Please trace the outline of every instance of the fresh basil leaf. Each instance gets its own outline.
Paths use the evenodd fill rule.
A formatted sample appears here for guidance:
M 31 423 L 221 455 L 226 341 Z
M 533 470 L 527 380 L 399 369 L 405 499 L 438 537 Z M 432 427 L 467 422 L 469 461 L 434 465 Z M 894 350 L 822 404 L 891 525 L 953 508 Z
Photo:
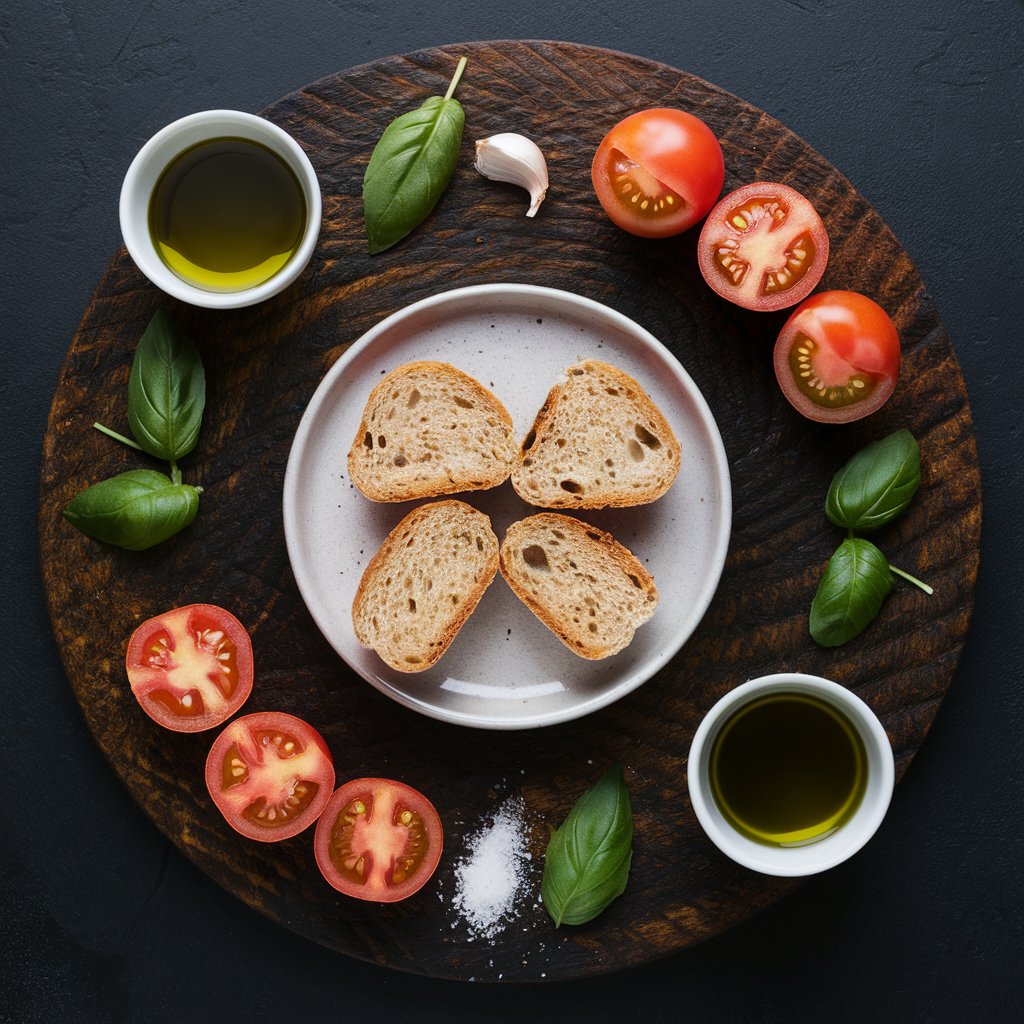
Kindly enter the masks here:
M 169 314 L 161 308 L 154 314 L 137 347 L 130 375 L 128 394 L 128 416 L 132 432 L 143 450 L 154 457 L 176 462 L 195 447 L 202 420 L 205 403 L 205 374 L 201 358 L 195 346 Z
M 919 488 L 921 480 L 920 453 L 918 445 L 911 433 L 904 428 L 886 438 L 868 445 L 854 456 L 835 476 L 828 492 L 825 508 L 828 518 L 837 526 L 861 532 L 872 532 L 891 522 L 904 512 Z
M 176 534 L 194 520 L 198 509 L 200 489 L 187 485 L 174 483 L 165 474 L 151 470 L 132 470 L 100 482 L 79 493 L 62 511 L 66 520 L 91 538 L 131 550 L 144 550 Z
M 428 216 L 447 187 L 454 173 L 459 153 L 465 118 L 461 104 L 455 99 L 432 96 L 416 109 L 400 116 L 389 125 L 374 149 L 364 176 L 363 191 L 365 223 L 370 252 L 379 253 L 396 244 Z
M 605 774 L 596 785 L 582 796 L 563 823 L 553 834 L 546 851 L 541 890 L 543 904 L 557 926 L 564 924 L 579 925 L 592 920 L 623 892 L 627 883 L 632 853 L 633 822 L 629 798 L 621 765 L 616 765 Z
M 893 587 L 894 581 L 885 555 L 868 540 L 852 537 L 843 541 L 830 560 L 820 582 L 811 606 L 809 624 L 811 636 L 818 644 L 828 647 L 839 646 L 854 638 L 873 621 Z

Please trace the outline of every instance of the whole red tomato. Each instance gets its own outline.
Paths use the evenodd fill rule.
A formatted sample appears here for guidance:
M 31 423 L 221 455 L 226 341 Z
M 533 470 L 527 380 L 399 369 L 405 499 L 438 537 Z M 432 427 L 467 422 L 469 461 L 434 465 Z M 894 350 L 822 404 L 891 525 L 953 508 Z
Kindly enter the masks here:
M 642 237 L 659 238 L 679 234 L 699 222 L 713 206 L 721 191 L 724 180 L 724 160 L 720 144 L 711 129 L 700 119 L 686 112 L 671 108 L 654 108 L 632 114 L 615 125 L 600 143 L 592 162 L 593 186 L 604 210 L 614 223 L 631 233 Z
M 776 375 L 786 399 L 807 418 L 824 423 L 844 423 L 860 419 L 878 410 L 893 393 L 898 379 L 901 360 L 900 343 L 896 328 L 887 313 L 872 299 L 853 291 L 827 291 L 812 296 L 799 305 L 783 326 L 775 346 L 774 361 Z

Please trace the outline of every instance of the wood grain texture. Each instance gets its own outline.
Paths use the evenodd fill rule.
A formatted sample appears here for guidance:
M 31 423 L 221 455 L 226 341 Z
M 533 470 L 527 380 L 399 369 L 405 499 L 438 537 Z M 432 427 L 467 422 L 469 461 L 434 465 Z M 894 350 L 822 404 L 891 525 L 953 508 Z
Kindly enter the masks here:
M 823 157 L 765 113 L 683 72 L 636 57 L 564 43 L 499 41 L 433 49 L 340 72 L 287 97 L 264 112 L 305 146 L 321 179 L 324 225 L 314 260 L 294 287 L 255 309 L 215 312 L 177 305 L 148 284 L 122 249 L 101 279 L 67 355 L 45 435 L 40 498 L 40 552 L 55 636 L 87 723 L 115 770 L 156 825 L 216 882 L 290 929 L 345 953 L 404 970 L 453 978 L 533 980 L 582 976 L 640 963 L 719 933 L 780 898 L 794 883 L 745 871 L 718 854 L 697 825 L 686 792 L 686 751 L 703 712 L 734 685 L 761 674 L 792 669 L 831 677 L 855 690 L 879 713 L 894 747 L 900 776 L 919 747 L 954 674 L 968 627 L 978 560 L 981 507 L 979 472 L 969 406 L 954 351 L 913 265 L 875 211 Z M 420 717 L 373 690 L 333 654 L 307 614 L 290 572 L 281 522 L 281 491 L 288 449 L 303 409 L 326 370 L 362 332 L 407 303 L 453 287 L 497 280 L 561 287 L 610 305 L 647 328 L 673 351 L 704 393 L 722 431 L 733 479 L 733 532 L 723 582 L 691 642 L 653 679 L 619 703 L 575 723 L 520 733 L 477 732 Z M 675 105 L 703 116 L 723 143 L 727 191 L 754 179 L 786 181 L 809 196 L 829 228 L 833 253 L 822 287 L 852 288 L 875 297 L 893 316 L 903 341 L 904 363 L 897 394 L 878 415 L 841 429 L 810 424 L 784 403 L 774 379 L 770 350 L 785 314 L 757 315 L 729 306 L 706 289 L 695 264 L 696 232 L 657 243 L 625 235 L 605 219 L 590 189 L 589 158 L 608 127 L 634 109 Z M 276 845 L 248 843 L 225 826 L 205 792 L 201 769 L 213 735 L 169 734 L 144 716 L 129 692 L 122 664 L 127 637 L 139 622 L 165 609 L 198 600 L 223 604 L 252 632 L 257 682 L 246 710 L 279 709 L 304 717 L 324 734 L 341 778 L 390 775 L 422 788 L 435 802 L 446 826 L 446 849 L 437 877 L 415 898 L 387 907 L 348 901 L 323 883 L 312 860 L 312 831 Z M 127 380 L 134 348 L 155 308 L 168 307 L 198 343 L 208 372 L 208 409 L 197 449 L 181 464 L 186 481 L 204 487 L 198 520 L 184 533 L 150 552 L 129 553 L 95 544 L 63 522 L 59 510 L 83 487 L 115 472 L 152 463 L 91 430 L 94 419 L 125 429 Z M 824 495 L 834 471 L 859 447 L 900 427 L 909 427 L 922 445 L 923 485 L 909 512 L 876 539 L 891 560 L 933 584 L 932 598 L 900 584 L 866 634 L 836 651 L 819 648 L 807 636 L 807 611 L 820 575 L 839 538 L 823 514 Z M 458 93 L 467 113 L 463 152 L 453 183 L 427 222 L 395 248 L 371 259 L 363 235 L 360 181 L 372 147 L 390 119 L 444 90 L 459 54 L 471 59 Z M 535 897 L 546 836 L 609 763 L 624 762 L 637 826 L 629 890 L 592 925 L 555 930 Z M 526 800 L 533 888 L 516 921 L 491 941 L 473 940 L 452 906 L 456 863 L 480 823 L 511 793 Z M 471 141 L 507 129 L 531 135 L 547 154 L 552 190 L 536 220 L 527 220 L 522 191 L 486 181 L 472 168 Z

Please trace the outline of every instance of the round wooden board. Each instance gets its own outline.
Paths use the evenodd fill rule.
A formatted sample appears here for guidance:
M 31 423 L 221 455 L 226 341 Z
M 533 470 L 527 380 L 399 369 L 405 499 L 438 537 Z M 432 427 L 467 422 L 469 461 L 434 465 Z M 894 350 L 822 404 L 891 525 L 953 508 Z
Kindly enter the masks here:
M 41 559 L 54 630 L 75 695 L 102 750 L 149 817 L 183 852 L 225 888 L 285 926 L 339 951 L 400 969 L 449 978 L 532 980 L 576 977 L 638 964 L 719 933 L 781 897 L 795 883 L 750 873 L 718 855 L 695 821 L 686 790 L 686 752 L 701 715 L 726 691 L 748 678 L 785 669 L 829 676 L 857 691 L 882 717 L 902 773 L 922 742 L 956 668 L 968 625 L 979 555 L 980 483 L 970 410 L 955 354 L 915 268 L 876 212 L 824 158 L 764 112 L 686 73 L 636 57 L 564 42 L 468 43 L 392 58 L 339 73 L 286 97 L 264 112 L 303 144 L 321 177 L 324 226 L 312 263 L 296 285 L 258 308 L 219 313 L 175 304 L 146 282 L 122 249 L 103 276 L 67 355 L 45 436 L 40 515 Z M 325 372 L 349 344 L 388 313 L 443 289 L 498 280 L 562 287 L 610 305 L 646 327 L 675 353 L 703 391 L 723 433 L 733 480 L 734 534 L 717 598 L 694 636 L 665 669 L 628 698 L 583 720 L 542 730 L 496 734 L 446 725 L 401 708 L 359 679 L 327 646 L 303 605 L 288 565 L 281 520 L 282 481 L 291 440 L 305 405 Z M 771 367 L 772 344 L 785 315 L 748 314 L 717 299 L 695 267 L 696 232 L 661 242 L 628 237 L 605 218 L 590 189 L 589 158 L 606 130 L 628 112 L 656 105 L 678 106 L 704 117 L 724 145 L 727 191 L 754 179 L 784 181 L 805 192 L 826 220 L 833 247 L 823 287 L 853 288 L 876 298 L 896 320 L 905 353 L 900 385 L 885 409 L 859 424 L 830 429 L 803 421 L 781 398 Z M 170 734 L 144 716 L 128 690 L 122 662 L 127 638 L 141 619 L 194 600 L 224 604 L 252 633 L 258 676 L 247 710 L 282 709 L 304 717 L 324 733 L 341 779 L 379 774 L 409 781 L 434 799 L 446 827 L 446 850 L 436 877 L 415 898 L 389 907 L 347 900 L 324 884 L 313 861 L 311 831 L 277 845 L 250 843 L 229 830 L 208 799 L 201 771 L 213 734 Z M 208 378 L 207 412 L 198 447 L 182 464 L 185 480 L 205 488 L 198 519 L 186 532 L 149 552 L 131 553 L 93 543 L 61 520 L 60 509 L 82 488 L 119 470 L 156 464 L 91 430 L 94 419 L 126 430 L 126 389 L 133 350 L 152 313 L 168 306 L 201 347 Z M 900 427 L 909 427 L 922 445 L 923 486 L 907 514 L 876 539 L 891 560 L 933 584 L 932 598 L 900 584 L 863 636 L 835 651 L 818 648 L 807 635 L 807 611 L 823 567 L 840 538 L 822 511 L 832 473 L 859 447 Z M 361 180 L 372 147 L 391 119 L 444 89 L 461 53 L 471 61 L 457 93 L 467 112 L 463 151 L 454 180 L 429 220 L 391 251 L 370 258 L 362 231 Z M 592 924 L 555 930 L 536 898 L 545 839 L 582 791 L 616 760 L 624 763 L 635 816 L 634 860 L 628 891 Z M 452 903 L 457 862 L 490 814 L 509 796 L 522 796 L 531 851 L 530 887 L 516 919 L 491 940 L 474 938 Z M 525 218 L 525 192 L 484 180 L 472 167 L 472 140 L 509 129 L 533 136 L 547 155 L 552 189 L 536 220 Z

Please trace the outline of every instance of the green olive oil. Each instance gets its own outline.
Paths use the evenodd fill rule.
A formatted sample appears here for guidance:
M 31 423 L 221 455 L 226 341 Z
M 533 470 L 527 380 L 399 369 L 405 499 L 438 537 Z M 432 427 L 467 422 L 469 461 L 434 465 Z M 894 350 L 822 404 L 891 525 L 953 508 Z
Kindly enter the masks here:
M 816 842 L 835 832 L 853 816 L 866 789 L 867 759 L 864 744 L 856 729 L 838 710 L 819 698 L 796 692 L 768 695 L 743 706 L 726 722 L 714 742 L 710 756 L 710 784 L 718 808 L 733 827 L 752 840 L 774 846 L 796 846 Z
M 179 277 L 198 288 L 218 292 L 240 291 L 262 284 L 281 270 L 300 246 L 307 220 L 307 208 L 300 180 L 286 162 L 269 148 L 252 140 L 232 137 L 204 141 L 182 152 L 163 170 L 151 196 L 148 218 L 151 238 L 166 265 Z

